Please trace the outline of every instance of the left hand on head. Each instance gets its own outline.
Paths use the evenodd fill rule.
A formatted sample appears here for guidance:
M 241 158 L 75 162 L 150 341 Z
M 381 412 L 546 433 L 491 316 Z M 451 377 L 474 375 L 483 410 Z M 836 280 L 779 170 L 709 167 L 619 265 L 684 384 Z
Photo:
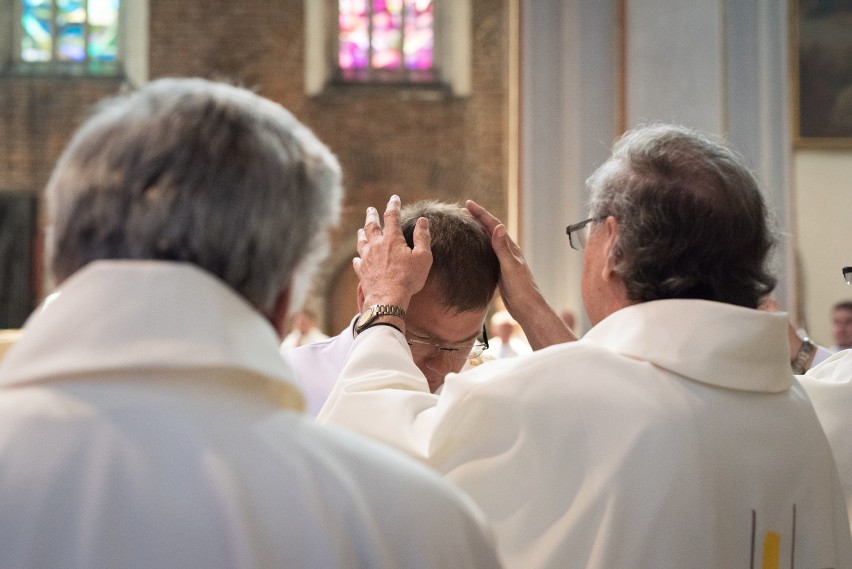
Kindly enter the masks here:
M 465 207 L 483 227 L 491 237 L 492 245 L 500 264 L 500 279 L 499 284 L 501 296 L 508 312 L 519 322 L 524 312 L 524 303 L 541 294 L 520 248 L 509 236 L 504 224 L 484 208 L 472 200 L 468 200 Z
M 367 210 L 364 228 L 358 230 L 357 250 L 360 257 L 353 258 L 353 266 L 359 278 L 365 305 L 388 304 L 407 309 L 412 296 L 424 287 L 432 263 L 431 242 L 427 218 L 418 218 L 414 231 L 413 239 L 414 249 L 409 248 L 402 233 L 400 221 L 400 198 L 394 194 L 389 200 L 384 215 L 384 230 L 381 226 L 377 210 L 371 207 Z
M 503 223 L 484 208 L 472 200 L 468 200 L 465 207 L 484 228 L 491 237 L 492 245 L 500 264 L 500 293 L 507 310 L 520 325 L 533 349 L 538 349 L 559 343 L 576 340 L 576 337 L 543 297 L 520 248 L 509 235 Z

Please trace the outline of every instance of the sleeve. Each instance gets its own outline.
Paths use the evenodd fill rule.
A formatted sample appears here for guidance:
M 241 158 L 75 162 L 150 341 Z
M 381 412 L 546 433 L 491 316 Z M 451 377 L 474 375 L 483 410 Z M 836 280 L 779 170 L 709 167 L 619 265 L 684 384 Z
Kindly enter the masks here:
M 476 413 L 478 397 L 472 398 L 489 379 L 493 379 L 496 361 L 489 370 L 482 365 L 459 374 L 449 373 L 439 396 L 430 392 L 426 378 L 415 364 L 403 334 L 385 325 L 367 329 L 356 338 L 340 376 L 317 419 L 319 423 L 343 425 L 358 433 L 384 442 L 443 472 L 445 463 L 458 445 L 467 447 L 482 434 L 479 426 L 463 420 Z
M 408 346 L 401 333 L 387 326 L 377 326 L 364 331 L 355 340 L 340 376 L 317 418 L 319 423 L 343 425 L 359 433 L 387 443 L 420 460 L 427 460 L 429 442 L 435 422 L 439 397 L 430 392 L 426 378 L 414 363 Z
M 816 346 L 816 352 L 810 369 L 812 369 L 821 363 L 826 360 L 834 354 L 834 352 L 818 344 Z

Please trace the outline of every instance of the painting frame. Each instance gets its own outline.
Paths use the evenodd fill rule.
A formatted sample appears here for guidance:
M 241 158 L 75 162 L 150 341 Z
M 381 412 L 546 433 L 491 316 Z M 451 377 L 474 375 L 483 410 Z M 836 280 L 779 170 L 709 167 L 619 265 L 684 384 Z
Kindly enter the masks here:
M 852 0 L 829 2 L 817 0 L 789 0 L 790 26 L 790 64 L 793 143 L 797 148 L 852 148 Z

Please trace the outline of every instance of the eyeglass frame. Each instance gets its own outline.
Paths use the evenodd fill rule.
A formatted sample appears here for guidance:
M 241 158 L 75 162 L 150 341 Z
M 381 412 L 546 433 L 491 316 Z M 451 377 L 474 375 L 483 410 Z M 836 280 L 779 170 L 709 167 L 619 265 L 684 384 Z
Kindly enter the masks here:
M 581 240 L 579 232 L 585 229 L 590 223 L 600 221 L 607 218 L 607 215 L 601 215 L 599 216 L 591 217 L 580 222 L 567 226 L 566 233 L 569 238 L 569 243 L 572 248 L 578 251 L 584 251 L 588 236 Z M 577 243 L 575 243 L 575 235 Z
M 489 349 L 489 345 L 486 325 L 483 323 L 481 335 L 481 341 L 479 337 L 475 338 L 465 358 L 469 360 L 477 358 L 482 355 L 485 350 Z M 435 349 L 434 353 L 429 356 L 431 357 L 440 353 L 452 353 L 461 351 L 465 348 L 437 344 L 423 340 L 411 339 L 406 336 L 406 341 L 410 348 L 414 344 L 425 346 L 430 346 Z M 482 350 L 473 355 L 473 350 L 478 345 L 482 346 Z
M 842 268 L 842 272 L 844 279 L 846 283 L 852 285 L 852 266 L 846 266 Z

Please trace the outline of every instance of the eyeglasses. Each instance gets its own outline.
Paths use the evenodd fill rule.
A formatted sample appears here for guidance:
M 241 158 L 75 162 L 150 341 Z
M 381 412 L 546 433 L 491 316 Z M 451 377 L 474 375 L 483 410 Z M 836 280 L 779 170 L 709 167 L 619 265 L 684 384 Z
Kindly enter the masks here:
M 596 216 L 568 226 L 566 232 L 569 238 L 570 245 L 574 250 L 583 251 L 587 243 L 590 231 L 589 224 L 606 218 L 608 216 Z
M 847 266 L 842 268 L 842 273 L 845 280 L 847 284 L 852 284 L 852 266 Z
M 446 354 L 455 359 L 473 359 L 479 357 L 483 352 L 489 348 L 488 338 L 485 325 L 483 325 L 481 337 L 471 341 L 454 345 L 439 345 L 423 340 L 406 338 L 408 344 L 414 356 L 424 358 L 434 357 L 439 354 Z

